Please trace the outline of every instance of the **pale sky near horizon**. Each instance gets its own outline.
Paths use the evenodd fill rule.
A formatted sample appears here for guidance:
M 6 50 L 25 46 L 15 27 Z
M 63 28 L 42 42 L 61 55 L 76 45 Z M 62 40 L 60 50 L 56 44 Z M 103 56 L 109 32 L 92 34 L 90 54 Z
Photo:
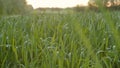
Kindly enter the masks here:
M 49 8 L 53 7 L 57 7 L 62 8 L 71 7 L 75 6 L 79 4 L 80 5 L 87 6 L 88 5 L 88 1 L 90 0 L 26 0 L 29 5 L 30 3 L 33 7 L 33 8 L 46 7 L 51 7 Z

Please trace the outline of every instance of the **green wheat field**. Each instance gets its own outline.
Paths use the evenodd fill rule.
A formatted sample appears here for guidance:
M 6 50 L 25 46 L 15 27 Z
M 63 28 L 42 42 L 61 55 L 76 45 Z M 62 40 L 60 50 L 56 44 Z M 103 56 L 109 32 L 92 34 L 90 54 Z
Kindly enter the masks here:
M 61 12 L 55 13 L 43 13 L 27 15 L 13 16 L 1 16 L 0 19 L 0 68 L 119 68 L 120 66 L 120 12 L 118 11 L 113 11 L 95 12 L 87 11 L 85 12 L 77 12 L 59 13 Z

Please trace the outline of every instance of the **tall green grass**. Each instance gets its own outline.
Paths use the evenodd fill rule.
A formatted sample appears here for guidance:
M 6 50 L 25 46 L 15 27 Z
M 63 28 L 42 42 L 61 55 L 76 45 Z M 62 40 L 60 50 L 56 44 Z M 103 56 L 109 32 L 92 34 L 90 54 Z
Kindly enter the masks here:
M 93 12 L 88 12 L 68 13 L 42 13 L 38 15 L 30 15 L 13 17 L 9 17 L 5 16 L 0 18 L 0 64 L 1 68 L 119 68 L 120 66 L 120 54 L 119 56 L 120 50 L 120 34 L 120 13 L 116 11 L 112 12 L 97 12 L 99 13 Z

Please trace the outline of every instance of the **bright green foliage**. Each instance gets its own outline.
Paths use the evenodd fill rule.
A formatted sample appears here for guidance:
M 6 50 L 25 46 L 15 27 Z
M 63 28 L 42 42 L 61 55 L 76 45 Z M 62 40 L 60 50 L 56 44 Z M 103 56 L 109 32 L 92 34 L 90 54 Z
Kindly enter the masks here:
M 13 16 L 9 17 L 5 16 L 0 18 L 0 64 L 1 68 L 119 68 L 120 66 L 120 42 L 120 13 L 116 11 L 112 12 L 103 12 L 105 13 L 99 12 L 100 13 L 91 12 L 85 13 L 87 12 L 71 13 L 42 13 L 38 15 L 18 16 Z

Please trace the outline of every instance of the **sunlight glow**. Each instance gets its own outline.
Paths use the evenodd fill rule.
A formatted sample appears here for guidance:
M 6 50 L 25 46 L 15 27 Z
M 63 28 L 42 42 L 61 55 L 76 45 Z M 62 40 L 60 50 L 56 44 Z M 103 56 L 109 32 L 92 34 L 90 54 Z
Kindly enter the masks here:
M 53 7 L 63 8 L 76 6 L 77 5 L 87 6 L 88 5 L 88 1 L 90 0 L 26 0 L 29 5 L 30 3 L 33 7 L 33 8 L 46 7 L 52 8 Z

